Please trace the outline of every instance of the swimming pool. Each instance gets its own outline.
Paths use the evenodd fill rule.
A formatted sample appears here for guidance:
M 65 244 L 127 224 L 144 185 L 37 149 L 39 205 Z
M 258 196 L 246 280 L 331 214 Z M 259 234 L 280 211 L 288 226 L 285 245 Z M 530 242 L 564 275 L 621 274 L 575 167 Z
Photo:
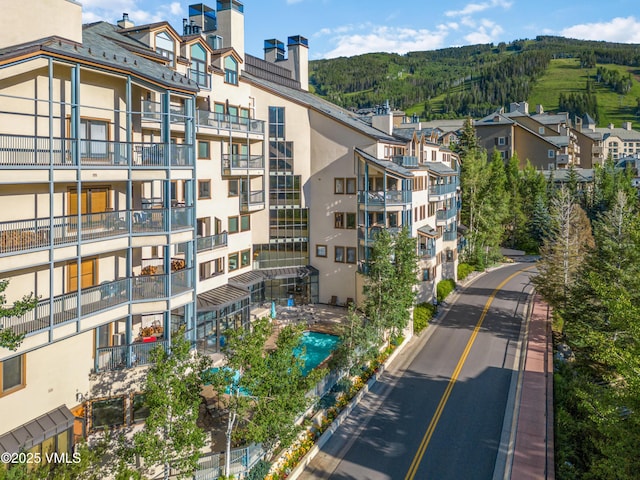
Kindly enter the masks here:
M 307 331 L 303 333 L 300 346 L 293 352 L 297 355 L 301 355 L 304 348 L 305 354 L 303 355 L 304 365 L 302 371 L 305 376 L 312 370 L 326 360 L 336 347 L 339 342 L 339 337 L 334 335 L 316 332 Z

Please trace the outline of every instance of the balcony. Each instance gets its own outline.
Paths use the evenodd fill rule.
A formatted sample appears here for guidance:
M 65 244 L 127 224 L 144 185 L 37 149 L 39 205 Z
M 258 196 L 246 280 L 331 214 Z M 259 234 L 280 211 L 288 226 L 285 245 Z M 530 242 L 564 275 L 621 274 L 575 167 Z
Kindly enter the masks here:
M 392 157 L 392 161 L 397 164 L 405 168 L 418 167 L 418 156 L 413 156 L 401 155 Z
M 76 243 L 80 241 L 95 241 L 128 235 L 144 235 L 173 232 L 193 229 L 192 215 L 193 207 L 179 207 L 171 209 L 157 208 L 131 211 L 127 210 L 55 217 L 52 219 L 48 218 L 0 222 L 0 256 L 7 254 L 17 254 L 39 249 Z
M 96 349 L 95 362 L 95 371 L 99 373 L 109 371 L 119 370 L 132 367 L 146 365 L 151 363 L 151 351 L 155 348 L 160 347 L 167 351 L 169 344 L 169 340 L 161 340 L 147 343 L 136 343 L 129 345 L 115 346 Z
M 410 204 L 412 197 L 412 192 L 407 190 L 400 191 L 358 191 L 358 203 L 373 206 L 398 206 Z
M 144 167 L 193 166 L 193 149 L 191 145 L 181 144 L 126 142 L 99 140 L 89 140 L 13 135 L 0 134 L 0 166 L 17 167 L 38 167 L 61 166 L 74 167 L 78 166 L 74 152 L 79 149 L 80 162 L 79 166 L 90 168 L 113 168 Z
M 218 248 L 226 247 L 228 243 L 228 234 L 224 232 L 220 234 L 204 237 L 199 237 L 196 239 L 197 251 L 199 253 L 214 250 Z
M 264 156 L 260 155 L 236 154 L 224 154 L 222 157 L 222 175 L 229 176 L 245 174 L 263 175 L 265 166 Z
M 204 128 L 211 128 L 223 131 L 250 133 L 263 136 L 265 131 L 265 122 L 261 120 L 252 119 L 244 117 L 235 116 L 202 110 L 197 110 L 197 126 Z
M 457 231 L 447 231 L 443 233 L 443 241 L 448 242 L 453 241 L 457 241 Z
M 449 208 L 451 209 L 439 210 L 436 213 L 436 226 L 442 226 L 447 225 L 453 221 L 457 218 L 457 209 L 453 208 Z
M 420 245 L 418 251 L 418 253 L 419 257 L 426 258 L 431 258 L 435 257 L 436 253 L 436 250 L 435 245 L 431 246 L 428 246 Z
M 152 275 L 141 275 L 108 282 L 104 282 L 97 286 L 39 301 L 34 309 L 21 316 L 8 317 L 3 319 L 3 326 L 21 334 L 30 334 L 48 329 L 52 326 L 59 325 L 78 320 L 79 318 L 115 308 L 131 301 L 146 301 L 162 299 L 168 297 L 168 287 L 171 287 L 172 296 L 179 295 L 193 289 L 193 268 L 184 268 L 168 274 Z
M 445 196 L 449 196 L 457 191 L 458 183 L 451 183 L 449 184 L 443 184 L 433 185 L 429 186 L 429 196 L 438 198 L 430 198 L 431 201 L 436 201 L 443 200 Z
M 258 190 L 260 191 L 242 192 L 240 194 L 240 211 L 244 213 L 261 210 L 265 208 L 265 194 L 264 190 Z
M 392 236 L 397 234 L 401 232 L 401 227 L 388 227 L 377 225 L 369 227 L 365 227 L 361 226 L 358 229 L 358 239 L 366 242 L 370 242 L 375 241 L 377 237 L 383 229 L 389 232 Z
M 142 117 L 143 121 L 160 122 L 162 117 L 162 108 L 160 103 L 148 100 L 142 100 Z M 170 109 L 169 113 L 170 117 L 170 123 L 174 124 L 183 123 L 185 120 L 185 113 L 184 106 L 180 105 L 170 105 Z

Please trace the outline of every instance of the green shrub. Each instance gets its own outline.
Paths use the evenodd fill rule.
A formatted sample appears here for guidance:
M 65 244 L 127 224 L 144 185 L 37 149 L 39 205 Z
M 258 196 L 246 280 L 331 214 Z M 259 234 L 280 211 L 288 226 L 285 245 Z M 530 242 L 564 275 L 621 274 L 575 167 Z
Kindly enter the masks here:
M 456 285 L 454 279 L 447 279 L 440 281 L 437 285 L 437 299 L 439 303 L 443 301 L 455 288 Z
M 246 480 L 262 480 L 266 477 L 269 472 L 271 465 L 270 463 L 263 460 L 260 460 L 250 471 L 246 477 Z
M 458 280 L 463 280 L 471 273 L 475 270 L 473 266 L 469 264 L 465 263 L 459 263 L 457 269 L 457 274 Z
M 419 303 L 414 309 L 413 315 L 414 325 L 414 331 L 416 334 L 420 333 L 423 329 L 427 327 L 429 320 L 435 315 L 436 311 L 436 306 L 429 303 Z

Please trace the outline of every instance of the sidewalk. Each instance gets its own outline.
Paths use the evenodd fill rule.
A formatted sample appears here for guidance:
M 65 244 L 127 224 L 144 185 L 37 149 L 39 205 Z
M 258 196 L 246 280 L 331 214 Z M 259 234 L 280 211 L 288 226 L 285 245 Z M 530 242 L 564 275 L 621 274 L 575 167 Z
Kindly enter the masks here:
M 523 372 L 520 396 L 517 407 L 518 414 L 514 452 L 510 478 L 520 480 L 554 480 L 553 391 L 553 352 L 551 322 L 548 318 L 548 307 L 536 294 L 533 301 L 528 334 L 525 367 Z

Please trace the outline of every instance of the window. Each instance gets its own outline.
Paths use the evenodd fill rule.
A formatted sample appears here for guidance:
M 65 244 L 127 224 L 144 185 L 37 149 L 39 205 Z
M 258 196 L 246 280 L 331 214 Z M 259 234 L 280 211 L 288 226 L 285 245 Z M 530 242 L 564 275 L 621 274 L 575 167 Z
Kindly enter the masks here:
M 240 231 L 244 232 L 250 230 L 250 215 L 244 215 L 240 216 Z
M 346 228 L 349 229 L 355 229 L 356 227 L 356 213 L 346 213 Z
M 238 64 L 234 57 L 230 55 L 224 59 L 225 82 L 230 84 L 237 85 L 238 83 Z
M 356 194 L 356 178 L 347 178 L 346 181 L 346 193 L 349 194 Z
M 237 253 L 233 253 L 228 256 L 228 264 L 229 272 L 237 270 L 239 267 L 238 261 L 239 259 L 239 254 Z
M 231 197 L 237 197 L 239 194 L 239 183 L 238 179 L 233 179 L 228 181 L 228 196 Z
M 356 262 L 356 248 L 354 247 L 347 247 L 346 250 L 346 263 L 355 264 Z
M 149 415 L 149 407 L 145 400 L 145 394 L 142 393 L 138 394 L 133 394 L 131 401 L 131 423 L 138 423 L 144 421 Z
M 337 194 L 345 194 L 344 178 L 335 178 L 334 181 L 334 193 Z
M 425 281 L 430 281 L 431 278 L 430 273 L 430 269 L 428 268 L 424 269 L 423 268 L 422 276 L 422 280 Z
M 506 137 L 498 137 L 497 140 L 497 145 L 503 146 L 506 145 Z
M 542 126 L 538 128 L 538 131 L 540 135 L 544 135 L 545 133 L 545 127 Z
M 250 248 L 246 250 L 242 250 L 240 254 L 240 258 L 241 268 L 246 267 L 250 265 L 251 252 Z
M 198 158 L 201 159 L 210 159 L 210 143 L 207 141 L 198 140 Z
M 269 140 L 285 140 L 285 111 L 284 107 L 269 107 Z
M 327 246 L 325 245 L 316 245 L 316 256 L 326 258 L 327 256 Z
M 340 228 L 340 229 L 344 228 L 344 213 L 338 212 L 339 213 L 334 213 L 334 228 Z
M 344 258 L 344 247 L 340 246 L 336 246 L 334 252 L 334 260 L 335 262 L 344 263 L 345 259 Z
M 124 397 L 120 397 L 110 399 L 93 401 L 91 404 L 91 425 L 93 429 L 100 427 L 110 427 L 119 426 L 124 424 Z
M 109 138 L 109 124 L 107 120 L 87 119 L 81 119 L 79 136 L 81 141 L 81 156 L 84 158 L 105 158 L 108 154 L 107 142 Z
M 25 355 L 19 355 L 3 361 L 2 362 L 2 367 L 0 371 L 0 396 L 7 394 L 25 387 Z
M 549 149 L 548 152 L 548 158 L 554 158 L 555 156 L 555 151 L 553 149 Z
M 206 62 L 207 58 L 205 50 L 200 44 L 194 44 L 191 48 L 191 63 L 190 78 L 194 81 L 201 87 L 208 88 L 208 76 L 206 70 Z
M 202 180 L 198 181 L 198 198 L 201 199 L 207 199 L 211 198 L 211 181 L 209 180 Z
M 168 59 L 171 66 L 173 66 L 174 62 L 174 43 L 168 33 L 163 31 L 156 35 L 156 52 L 162 56 Z
M 200 280 L 203 280 L 214 277 L 218 275 L 224 274 L 224 265 L 225 261 L 224 257 L 220 257 L 211 261 L 204 262 L 200 264 L 199 268 Z
M 233 217 L 228 217 L 228 230 L 230 234 L 235 233 L 237 233 L 239 230 L 238 216 L 231 216 Z

